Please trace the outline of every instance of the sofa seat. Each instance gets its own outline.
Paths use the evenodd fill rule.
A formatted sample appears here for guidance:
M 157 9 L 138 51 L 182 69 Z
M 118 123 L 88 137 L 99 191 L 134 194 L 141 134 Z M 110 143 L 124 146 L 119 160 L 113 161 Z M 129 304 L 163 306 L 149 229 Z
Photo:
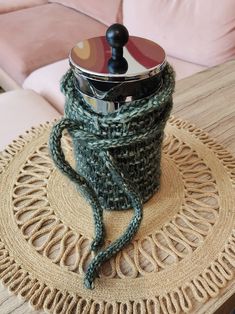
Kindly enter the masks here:
M 60 81 L 62 77 L 69 68 L 69 62 L 67 58 L 63 60 L 59 61 L 46 66 L 40 68 L 36 70 L 27 77 L 23 84 L 23 88 L 30 89 L 35 91 L 41 95 L 49 102 L 62 114 L 64 110 L 64 100 L 65 100 L 64 96 L 60 90 Z
M 167 59 L 170 64 L 174 67 L 176 74 L 176 80 L 179 80 L 192 75 L 196 73 L 204 70 L 208 68 L 207 66 L 204 66 L 182 60 L 174 57 L 168 56 Z
M 60 115 L 48 102 L 39 95 L 33 91 L 21 89 L 0 94 L 0 152 L 9 144 L 20 135 L 33 126 L 36 126 L 47 121 L 50 121 L 54 119 L 59 117 Z
M 23 87 L 27 89 L 31 89 L 42 95 L 48 101 L 62 114 L 64 110 L 64 95 L 60 91 L 60 82 L 61 78 L 65 72 L 69 69 L 69 65 L 68 58 L 43 67 L 35 71 L 29 75 L 23 83 Z M 172 57 L 167 57 L 169 62 L 174 68 L 176 72 L 176 79 L 178 80 L 191 75 L 197 72 L 204 70 L 206 67 L 183 61 Z
M 63 59 L 67 57 L 71 48 L 80 40 L 105 34 L 107 26 L 86 15 L 72 9 L 59 4 L 46 4 L 4 14 L 1 15 L 0 22 L 0 67 L 14 80 L 21 85 L 26 77 L 35 70 L 47 64 Z

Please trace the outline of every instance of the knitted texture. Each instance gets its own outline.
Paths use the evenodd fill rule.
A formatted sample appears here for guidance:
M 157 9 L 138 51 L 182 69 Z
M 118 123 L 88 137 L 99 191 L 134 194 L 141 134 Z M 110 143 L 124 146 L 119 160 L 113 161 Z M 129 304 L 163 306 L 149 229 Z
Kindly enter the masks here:
M 92 207 L 95 227 L 95 238 L 91 246 L 92 250 L 97 251 L 103 245 L 105 234 L 103 219 L 103 210 L 122 210 L 133 208 L 134 214 L 127 228 L 122 235 L 105 249 L 99 251 L 90 264 L 86 272 L 84 283 L 87 288 L 93 288 L 95 279 L 102 264 L 120 251 L 125 245 L 129 243 L 138 230 L 142 217 L 142 203 L 147 201 L 159 188 L 160 178 L 160 169 L 161 149 L 164 132 L 164 128 L 172 107 L 172 95 L 174 88 L 174 72 L 168 63 L 162 74 L 162 86 L 156 93 L 150 97 L 129 103 L 113 113 L 105 115 L 94 112 L 90 106 L 86 103 L 74 86 L 74 75 L 70 69 L 63 78 L 61 85 L 62 91 L 66 95 L 65 116 L 53 127 L 50 138 L 50 148 L 52 159 L 57 167 L 74 182 Z M 76 171 L 72 168 L 66 160 L 61 147 L 61 140 L 64 130 L 67 130 L 72 137 L 76 162 Z

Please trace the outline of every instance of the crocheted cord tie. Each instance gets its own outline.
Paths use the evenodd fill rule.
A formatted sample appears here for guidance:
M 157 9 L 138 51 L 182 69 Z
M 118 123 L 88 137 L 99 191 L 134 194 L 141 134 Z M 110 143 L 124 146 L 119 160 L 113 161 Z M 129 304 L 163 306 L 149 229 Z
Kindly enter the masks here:
M 136 101 L 122 107 L 114 113 L 104 115 L 94 112 L 91 107 L 87 104 L 74 86 L 74 76 L 71 70 L 66 73 L 61 82 L 61 89 L 66 96 L 65 111 L 65 117 L 55 124 L 51 132 L 49 145 L 52 159 L 59 170 L 72 180 L 89 203 L 92 208 L 95 228 L 95 238 L 91 245 L 91 250 L 96 251 L 100 250 L 90 263 L 86 272 L 84 282 L 85 287 L 90 289 L 94 287 L 94 281 L 102 264 L 118 253 L 125 246 L 131 241 L 139 228 L 141 222 L 143 202 L 147 201 L 159 187 L 161 146 L 164 128 L 172 107 L 172 95 L 174 88 L 174 72 L 168 63 L 162 74 L 162 86 L 156 93 L 150 97 Z M 105 237 L 105 230 L 103 222 L 103 210 L 122 210 L 133 207 L 134 214 L 128 226 L 122 235 L 107 247 L 102 249 Z M 65 129 L 72 137 L 77 165 L 76 170 L 72 168 L 66 159 L 61 146 L 61 139 Z M 137 151 L 141 151 L 140 146 L 143 150 L 142 155 L 138 155 Z M 143 169 L 143 173 L 138 171 L 140 164 Z M 134 166 L 131 162 L 131 157 L 135 161 Z M 143 187 L 140 182 L 145 182 Z M 132 172 L 128 170 L 134 168 Z

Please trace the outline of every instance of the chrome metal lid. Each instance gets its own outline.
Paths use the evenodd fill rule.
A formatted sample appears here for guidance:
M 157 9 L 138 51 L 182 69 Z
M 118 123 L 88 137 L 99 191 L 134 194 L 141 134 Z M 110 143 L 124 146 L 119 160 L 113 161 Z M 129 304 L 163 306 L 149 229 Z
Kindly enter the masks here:
M 85 77 L 95 81 L 112 82 L 116 83 L 126 81 L 132 81 L 141 80 L 155 76 L 163 69 L 166 63 L 166 57 L 165 52 L 161 46 L 150 40 L 134 36 L 129 36 L 128 32 L 124 26 L 119 24 L 113 24 L 108 30 L 106 36 L 97 37 L 78 42 L 72 49 L 69 56 L 70 64 L 76 75 Z

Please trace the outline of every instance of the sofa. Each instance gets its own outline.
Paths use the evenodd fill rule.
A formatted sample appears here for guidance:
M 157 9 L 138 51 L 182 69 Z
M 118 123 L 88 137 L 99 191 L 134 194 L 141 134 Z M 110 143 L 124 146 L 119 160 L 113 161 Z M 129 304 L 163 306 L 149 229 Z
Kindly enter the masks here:
M 148 38 L 157 42 L 164 48 L 167 54 L 167 60 L 174 66 L 176 73 L 176 79 L 180 79 L 231 59 L 235 58 L 235 0 L 226 0 L 215 6 L 215 0 L 196 0 L 192 1 L 184 0 L 104 0 L 100 1 L 92 0 L 0 0 L 0 84 L 6 91 L 15 90 L 15 94 L 1 95 L 0 119 L 4 119 L 5 110 L 15 110 L 14 114 L 19 111 L 18 120 L 29 110 L 22 111 L 22 103 L 31 99 L 33 108 L 39 101 L 39 97 L 43 97 L 45 113 L 45 106 L 54 107 L 48 111 L 48 120 L 63 113 L 64 97 L 60 91 L 59 86 L 60 79 L 69 67 L 68 58 L 69 51 L 78 41 L 88 38 L 103 35 L 110 24 L 117 22 L 123 23 L 128 29 L 130 34 Z M 9 102 L 11 98 L 18 99 L 18 107 L 3 108 L 3 102 Z M 32 117 L 33 111 L 31 115 L 27 115 L 27 121 L 31 121 L 31 125 L 37 122 Z M 43 114 L 41 121 L 47 117 Z M 34 105 L 31 97 L 35 97 Z M 13 115 L 9 113 L 8 120 Z M 32 96 L 26 97 L 27 92 Z M 40 116 L 39 111 L 36 116 Z M 4 130 L 0 130 L 2 135 Z

